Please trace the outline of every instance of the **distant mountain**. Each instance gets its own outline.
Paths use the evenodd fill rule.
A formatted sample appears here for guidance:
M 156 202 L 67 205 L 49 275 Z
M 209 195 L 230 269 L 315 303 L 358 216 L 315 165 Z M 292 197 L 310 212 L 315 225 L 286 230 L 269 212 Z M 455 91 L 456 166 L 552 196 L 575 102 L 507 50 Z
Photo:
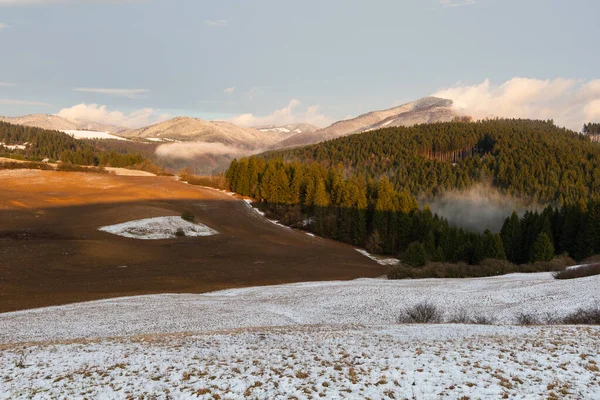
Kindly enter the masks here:
M 386 110 L 369 112 L 355 118 L 337 122 L 326 128 L 310 132 L 298 133 L 284 140 L 272 148 L 279 148 L 292 147 L 312 144 L 348 135 L 386 127 L 405 126 L 411 126 L 424 123 L 445 122 L 451 121 L 458 115 L 454 109 L 452 100 L 430 97 L 426 97 L 419 100 Z
M 242 149 L 253 150 L 264 149 L 274 145 L 289 136 L 292 132 L 286 132 L 275 130 L 270 130 L 260 131 L 256 129 L 239 127 L 231 123 L 223 121 L 206 121 L 198 118 L 182 117 L 178 117 L 173 119 L 140 129 L 123 133 L 125 136 L 130 138 L 155 139 L 165 139 L 189 142 L 221 143 L 228 146 L 233 146 Z
M 309 132 L 314 132 L 320 129 L 313 125 L 308 124 L 304 123 L 300 123 L 298 124 L 291 124 L 279 126 L 274 125 L 262 126 L 253 128 L 263 132 L 275 132 L 295 134 L 299 134 Z
M 71 121 L 56 115 L 44 114 L 33 114 L 19 117 L 0 117 L 0 121 L 6 122 L 19 125 L 31 126 L 43 129 L 63 131 L 68 130 L 74 131 L 77 130 L 83 130 L 100 132 L 117 133 L 123 132 L 125 128 L 109 125 L 104 125 L 99 123 L 88 121 Z

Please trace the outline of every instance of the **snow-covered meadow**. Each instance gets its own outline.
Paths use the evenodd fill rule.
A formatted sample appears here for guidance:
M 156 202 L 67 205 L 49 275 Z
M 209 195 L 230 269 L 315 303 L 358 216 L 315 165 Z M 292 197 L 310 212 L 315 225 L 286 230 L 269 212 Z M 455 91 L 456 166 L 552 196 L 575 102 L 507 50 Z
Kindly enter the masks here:
M 591 399 L 600 397 L 600 375 L 598 371 L 600 332 L 599 328 L 476 326 L 442 325 L 424 327 L 395 325 L 379 327 L 342 326 L 330 327 L 270 328 L 211 333 L 108 339 L 92 342 L 53 343 L 10 347 L 0 351 L 0 399 L 92 398 L 221 399 L 255 398 L 259 399 L 320 398 L 330 399 L 399 398 L 421 399 L 448 398 Z
M 105 232 L 129 238 L 148 240 L 173 239 L 177 237 L 177 231 L 182 232 L 183 236 L 192 237 L 211 236 L 219 233 L 203 224 L 189 222 L 184 220 L 180 217 L 174 216 L 168 216 L 166 217 L 157 217 L 131 221 L 114 225 L 99 228 L 99 230 Z
M 304 283 L 234 289 L 202 294 L 164 294 L 112 299 L 0 314 L 0 343 L 73 339 L 238 329 L 243 328 L 312 325 L 392 325 L 405 308 L 427 301 L 437 305 L 449 315 L 462 310 L 474 315 L 492 317 L 500 324 L 513 324 L 518 313 L 545 315 L 548 311 L 556 317 L 564 316 L 580 307 L 591 307 L 600 304 L 600 276 L 569 280 L 554 280 L 549 272 L 536 274 L 515 274 L 490 278 L 405 280 L 365 279 L 346 281 Z
M 95 398 L 220 398 L 224 399 L 321 398 L 474 398 L 600 398 L 600 328 L 568 326 L 525 327 L 512 325 L 516 313 L 551 313 L 560 317 L 580 307 L 597 305 L 600 276 L 569 280 L 554 280 L 549 273 L 528 275 L 516 274 L 491 278 L 390 281 L 382 279 L 365 279 L 346 282 L 317 282 L 237 289 L 194 295 L 156 295 L 114 299 L 0 314 L 0 399 Z M 502 325 L 397 325 L 395 319 L 404 308 L 428 300 L 449 313 L 462 309 L 477 315 L 494 316 Z

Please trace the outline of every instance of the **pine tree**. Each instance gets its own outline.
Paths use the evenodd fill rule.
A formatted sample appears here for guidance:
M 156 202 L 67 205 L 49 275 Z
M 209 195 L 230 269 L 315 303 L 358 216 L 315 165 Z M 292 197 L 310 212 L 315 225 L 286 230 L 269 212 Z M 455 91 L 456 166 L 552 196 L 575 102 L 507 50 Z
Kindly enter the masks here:
M 530 262 L 543 261 L 550 261 L 554 258 L 555 254 L 554 247 L 549 237 L 545 232 L 540 233 L 533 246 L 530 259 Z
M 421 267 L 425 265 L 426 261 L 426 252 L 424 247 L 421 242 L 412 242 L 407 248 L 401 257 L 401 261 L 405 264 L 414 267 Z
M 501 236 L 506 256 L 509 261 L 513 263 L 518 263 L 521 259 L 521 229 L 519 217 L 515 209 L 509 218 L 507 218 L 501 230 Z

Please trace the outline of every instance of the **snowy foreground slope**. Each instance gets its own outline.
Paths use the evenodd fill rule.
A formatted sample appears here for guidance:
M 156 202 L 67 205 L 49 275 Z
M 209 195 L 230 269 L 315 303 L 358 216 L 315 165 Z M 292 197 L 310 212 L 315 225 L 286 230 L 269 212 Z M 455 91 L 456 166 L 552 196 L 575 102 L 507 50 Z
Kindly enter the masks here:
M 548 311 L 556 317 L 561 317 L 579 308 L 600 304 L 600 276 L 569 280 L 554 280 L 549 273 L 534 274 L 515 274 L 491 278 L 467 279 L 436 279 L 391 281 L 382 279 L 362 279 L 353 281 L 305 283 L 235 289 L 202 294 L 165 294 L 113 299 L 0 314 L 0 343 L 138 335 L 159 333 L 192 332 L 257 327 L 326 324 L 353 324 L 372 325 L 393 324 L 404 308 L 425 301 L 435 303 L 450 314 L 461 309 L 483 316 L 496 318 L 499 323 L 513 324 L 518 313 L 536 313 L 544 316 Z
M 143 337 L 10 348 L 0 351 L 0 398 L 106 398 L 110 399 L 133 398 L 177 399 L 181 398 L 226 399 L 253 398 L 265 399 L 282 398 L 370 399 L 392 398 L 428 399 L 449 398 L 489 399 L 494 398 L 547 399 L 600 399 L 599 349 L 600 330 L 574 327 L 551 327 L 541 328 L 438 325 L 429 327 L 396 325 L 385 327 L 322 327 L 278 328 L 186 335 Z
M 594 306 L 600 301 L 600 276 L 558 282 L 548 274 L 514 275 L 483 279 L 394 281 L 371 279 L 343 282 L 324 282 L 229 290 L 200 295 L 157 295 L 99 301 L 4 314 L 0 314 L 0 399 L 28 398 L 217 398 L 226 399 L 249 398 L 329 398 L 398 398 L 428 399 L 447 398 L 600 399 L 600 327 L 554 326 L 539 327 L 464 325 L 396 325 L 394 320 L 403 308 L 428 299 L 450 313 L 460 308 L 479 315 L 496 317 L 500 323 L 511 324 L 519 312 L 544 314 L 548 312 L 559 317 L 582 306 Z

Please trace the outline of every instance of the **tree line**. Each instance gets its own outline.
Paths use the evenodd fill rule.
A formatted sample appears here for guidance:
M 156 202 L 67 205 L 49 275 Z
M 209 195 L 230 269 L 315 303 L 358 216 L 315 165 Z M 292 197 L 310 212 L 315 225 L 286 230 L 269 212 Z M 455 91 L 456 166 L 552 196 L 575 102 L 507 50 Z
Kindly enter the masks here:
M 485 259 L 507 259 L 516 264 L 553 260 L 555 255 L 566 252 L 577 260 L 600 252 L 600 202 L 582 202 L 578 207 L 566 206 L 560 209 L 546 208 L 542 213 L 528 212 L 521 218 L 515 213 L 507 219 L 500 233 L 486 231 L 482 234 L 468 231 L 450 225 L 447 220 L 432 213 L 429 207 L 420 208 L 416 199 L 408 190 L 397 191 L 386 176 L 377 181 L 363 175 L 346 177 L 342 166 L 328 168 L 318 163 L 305 164 L 297 162 L 286 163 L 281 160 L 252 157 L 233 161 L 226 173 L 228 190 L 257 199 L 281 222 L 290 226 L 305 229 L 321 236 L 363 247 L 374 253 L 397 255 L 404 263 L 414 266 L 421 266 L 428 262 L 464 262 L 475 266 Z
M 6 155 L 31 161 L 40 161 L 45 158 L 56 161 L 78 165 L 124 167 L 129 167 L 147 163 L 144 157 L 139 154 L 125 153 L 103 151 L 85 142 L 78 140 L 67 134 L 61 132 L 26 126 L 0 122 L 0 141 L 6 145 L 27 144 L 26 149 L 10 149 L 0 145 L 0 152 Z
M 583 133 L 593 135 L 600 135 L 600 123 L 586 123 L 588 124 L 584 124 L 583 131 Z

